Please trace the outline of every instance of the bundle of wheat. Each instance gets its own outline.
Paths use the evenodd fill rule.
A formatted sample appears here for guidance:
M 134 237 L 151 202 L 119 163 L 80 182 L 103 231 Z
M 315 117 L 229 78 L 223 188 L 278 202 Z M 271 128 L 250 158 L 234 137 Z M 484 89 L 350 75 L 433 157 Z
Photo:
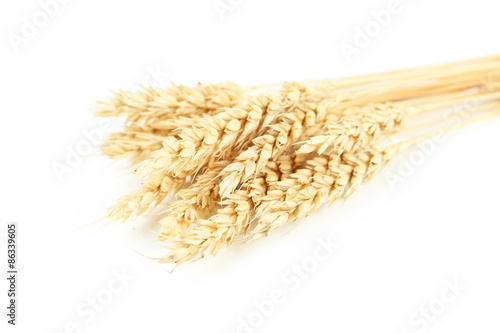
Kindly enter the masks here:
M 168 193 L 176 192 L 177 196 L 158 220 L 160 226 L 159 239 L 169 251 L 158 261 L 178 264 L 200 258 L 208 254 L 215 255 L 220 249 L 238 241 L 244 242 L 267 235 L 270 231 L 309 214 L 326 202 L 332 203 L 341 198 L 350 196 L 364 180 L 369 178 L 396 153 L 432 134 L 431 128 L 439 126 L 441 131 L 500 114 L 500 55 L 451 64 L 348 78 L 305 82 L 287 82 L 282 84 L 243 88 L 233 83 L 204 85 L 199 84 L 194 87 L 173 86 L 163 90 L 143 88 L 137 93 L 120 91 L 106 102 L 98 102 L 96 108 L 97 116 L 125 116 L 126 120 L 123 131 L 111 134 L 102 145 L 102 153 L 112 158 L 130 158 L 136 167 L 134 172 L 146 178 L 138 189 L 122 197 L 108 211 L 106 217 L 111 220 L 124 220 L 143 214 L 152 206 L 164 201 Z M 462 110 L 460 122 L 449 126 L 450 117 L 435 116 L 433 120 L 410 126 L 406 124 L 417 121 L 421 115 L 457 106 Z M 417 129 L 423 132 L 388 146 L 383 142 Z

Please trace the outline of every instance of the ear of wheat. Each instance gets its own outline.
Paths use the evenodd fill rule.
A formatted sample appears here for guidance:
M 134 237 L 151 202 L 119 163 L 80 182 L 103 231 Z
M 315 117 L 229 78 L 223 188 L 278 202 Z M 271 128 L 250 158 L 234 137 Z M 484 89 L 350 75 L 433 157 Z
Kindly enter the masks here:
M 159 239 L 168 251 L 159 261 L 179 264 L 213 254 L 237 241 L 246 242 L 266 235 L 273 230 L 309 215 L 322 205 L 351 196 L 365 180 L 369 179 L 398 152 L 433 134 L 433 128 L 444 131 L 500 114 L 500 56 L 496 55 L 457 63 L 347 78 L 275 84 L 265 86 L 241 87 L 233 83 L 198 85 L 191 87 L 173 85 L 164 89 L 143 88 L 138 92 L 117 92 L 107 101 L 96 103 L 97 116 L 126 117 L 123 131 L 111 134 L 103 143 L 102 153 L 112 158 L 129 158 L 135 166 L 135 172 L 146 179 L 137 190 L 120 198 L 105 216 L 111 220 L 125 220 L 145 213 L 151 207 L 164 201 L 168 193 L 176 193 L 176 197 L 159 217 Z M 436 114 L 439 109 L 461 108 L 459 123 L 455 114 L 445 117 L 435 115 L 431 121 L 419 121 L 423 114 Z M 387 140 L 397 140 L 388 146 Z M 419 130 L 420 134 L 407 134 Z

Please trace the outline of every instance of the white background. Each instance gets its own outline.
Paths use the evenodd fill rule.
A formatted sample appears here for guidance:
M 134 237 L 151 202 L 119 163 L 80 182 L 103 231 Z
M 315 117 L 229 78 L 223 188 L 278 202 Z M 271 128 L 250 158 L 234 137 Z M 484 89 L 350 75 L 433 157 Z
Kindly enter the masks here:
M 102 223 L 75 230 L 100 219 L 115 199 L 138 186 L 126 163 L 112 162 L 94 152 L 86 156 L 59 180 L 53 168 L 55 162 L 65 163 L 69 150 L 88 140 L 84 134 L 99 129 L 100 120 L 93 118 L 91 108 L 95 100 L 109 97 L 109 89 L 135 89 L 140 82 L 155 84 L 233 81 L 246 84 L 342 76 L 448 62 L 500 52 L 498 3 L 484 0 L 466 1 L 401 0 L 401 11 L 348 62 L 340 50 L 340 42 L 352 43 L 357 30 L 375 19 L 369 13 L 386 9 L 390 1 L 296 1 L 232 0 L 231 10 L 219 16 L 211 1 L 117 1 L 71 1 L 61 4 L 49 21 L 15 50 L 8 36 L 22 35 L 23 26 L 42 10 L 38 1 L 2 1 L 0 9 L 1 41 L 0 81 L 2 94 L 1 158 L 1 233 L 5 236 L 7 222 L 17 221 L 19 242 L 18 327 L 8 327 L 11 332 L 236 332 L 242 320 L 255 324 L 241 332 L 445 332 L 500 331 L 499 214 L 498 210 L 500 117 L 450 133 L 403 181 L 392 187 L 387 180 L 412 153 L 403 154 L 345 202 L 320 210 L 291 229 L 281 230 L 254 245 L 226 250 L 216 257 L 178 267 L 173 273 L 141 255 L 156 256 L 163 252 L 154 241 L 155 218 L 102 227 Z M 296 286 L 287 279 L 292 268 L 311 258 L 319 242 L 330 237 L 341 245 Z M 263 319 L 254 302 L 266 303 L 274 289 L 284 293 L 284 301 Z M 441 295 L 454 296 L 447 291 L 447 280 L 467 287 L 440 310 Z M 443 313 L 423 322 L 415 312 L 433 305 Z M 0 296 L 2 327 L 6 327 L 6 282 L 2 277 Z M 98 312 L 87 305 L 90 298 L 98 296 L 108 301 Z M 122 285 L 113 279 L 124 270 L 132 278 Z M 151 80 L 150 71 L 160 70 L 160 80 Z M 110 295 L 109 284 L 121 290 Z M 5 247 L 3 242 L 1 260 L 5 264 Z

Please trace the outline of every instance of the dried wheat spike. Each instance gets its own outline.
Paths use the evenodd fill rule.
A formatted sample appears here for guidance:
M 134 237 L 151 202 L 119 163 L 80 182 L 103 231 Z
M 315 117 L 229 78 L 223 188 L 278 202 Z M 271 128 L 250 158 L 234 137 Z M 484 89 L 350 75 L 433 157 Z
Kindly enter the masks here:
M 229 82 L 227 83 L 203 85 L 200 83 L 193 87 L 188 87 L 174 84 L 170 87 L 160 90 L 151 87 L 147 88 L 141 87 L 140 92 L 113 92 L 113 97 L 106 101 L 98 101 L 95 107 L 97 116 L 127 116 L 127 123 L 138 123 L 182 116 L 191 116 L 195 114 L 209 113 L 221 107 L 231 107 L 236 105 L 242 97 L 243 91 L 239 85 Z
M 225 245 L 232 243 L 235 238 L 242 232 L 241 228 L 248 225 L 250 213 L 253 208 L 252 202 L 245 190 L 240 190 L 231 196 L 231 200 L 226 201 L 223 208 L 219 209 L 216 214 L 208 219 L 202 219 L 198 221 L 198 225 L 189 230 L 187 236 L 178 235 L 170 239 L 169 243 L 166 247 L 171 251 L 159 262 L 174 262 L 178 264 L 208 255 L 216 255 L 220 248 Z
M 166 216 L 159 221 L 161 226 L 160 233 L 160 240 L 164 240 L 168 237 L 178 234 L 185 234 L 190 224 L 207 217 L 209 213 L 213 211 L 215 207 L 217 198 L 212 194 L 217 192 L 217 188 L 220 181 L 217 174 L 229 163 L 228 159 L 217 162 L 200 175 L 197 178 L 190 186 L 177 192 L 180 199 L 171 202 L 165 212 Z
M 166 119 L 138 125 L 134 123 L 125 127 L 123 131 L 111 133 L 104 141 L 101 147 L 101 153 L 106 156 L 116 159 L 129 158 L 133 164 L 135 164 L 149 158 L 152 152 L 162 148 L 162 143 L 165 138 L 178 134 L 180 128 L 189 127 L 198 125 L 201 120 L 211 116 L 207 114 L 201 115 L 194 115 L 190 117 L 182 117 L 171 119 Z
M 315 90 L 302 87 L 301 94 L 297 96 L 298 100 L 279 117 L 280 122 L 269 126 L 269 130 L 262 135 L 254 139 L 251 146 L 236 157 L 233 163 L 227 166 L 221 173 L 223 180 L 220 187 L 219 195 L 223 198 L 227 197 L 254 175 L 262 171 L 270 159 L 276 159 L 281 155 L 295 142 L 301 138 L 305 131 L 312 128 L 323 121 L 327 114 L 328 109 L 334 101 L 330 99 L 321 99 L 317 96 L 322 93 Z
M 279 102 L 281 98 L 275 94 L 263 94 L 256 98 L 242 101 L 238 107 L 228 108 L 214 116 L 200 123 L 199 127 L 193 127 L 183 128 L 178 135 L 167 138 L 164 142 L 164 147 L 158 152 L 162 157 L 159 162 L 157 158 L 157 152 L 153 153 L 153 158 L 142 165 L 138 171 L 145 169 L 148 173 L 154 170 L 168 174 L 174 174 L 180 171 L 195 172 L 200 169 L 212 158 L 222 158 L 233 148 L 248 144 L 250 138 L 262 132 L 267 124 L 259 122 L 263 118 L 276 118 L 276 113 L 280 112 L 295 100 L 295 86 L 290 89 L 285 89 L 282 93 L 285 97 L 283 101 Z M 166 163 L 164 156 L 168 156 L 170 160 Z
M 163 177 L 165 176 L 160 174 L 149 177 L 149 182 L 144 184 L 138 189 L 132 193 L 121 197 L 114 206 L 108 209 L 106 217 L 110 220 L 121 220 L 125 221 L 131 217 L 135 212 L 135 217 L 142 214 L 153 204 L 158 204 L 170 191 L 177 192 L 185 182 L 187 175 L 180 175 L 177 177 Z
M 311 161 L 309 168 L 299 170 L 286 181 L 280 182 L 276 185 L 280 188 L 261 200 L 267 204 L 264 208 L 256 207 L 258 223 L 251 233 L 251 238 L 266 236 L 270 231 L 309 214 L 326 202 L 332 203 L 344 195 L 349 196 L 356 190 L 363 180 L 368 178 L 384 163 L 388 161 L 388 155 L 383 151 L 373 148 L 357 153 L 344 153 L 340 156 L 335 154 L 329 158 L 319 157 Z
M 105 140 L 101 148 L 101 154 L 114 159 L 129 159 L 134 164 L 144 160 L 144 159 L 148 158 L 151 152 L 161 148 L 164 137 L 161 135 L 136 131 L 127 131 L 125 132 L 119 132 L 111 133 Z
M 168 241 L 167 246 L 171 251 L 168 257 L 162 259 L 162 261 L 169 262 L 174 261 L 178 263 L 184 262 L 210 254 L 215 255 L 221 247 L 229 245 L 239 237 L 240 238 L 249 230 L 254 211 L 253 207 L 258 198 L 266 194 L 268 187 L 266 185 L 278 181 L 283 175 L 280 169 L 287 173 L 291 173 L 292 163 L 293 159 L 289 156 L 282 156 L 279 163 L 270 160 L 260 175 L 244 186 L 244 188 L 231 195 L 219 204 L 223 207 L 218 209 L 216 213 L 208 218 L 203 218 L 196 221 L 191 221 L 191 228 L 175 234 L 170 233 L 168 237 L 160 236 L 160 240 Z M 212 188 L 212 195 L 216 195 L 218 189 Z
M 340 121 L 326 122 L 327 133 L 322 135 L 314 136 L 309 139 L 297 149 L 297 154 L 307 154 L 315 152 L 322 154 L 328 149 L 332 149 L 341 154 L 344 151 L 355 151 L 364 146 L 368 146 L 373 142 L 377 141 L 401 128 L 407 117 L 407 111 L 395 104 L 388 103 L 382 104 L 370 104 L 360 109 L 356 109 L 345 114 Z

